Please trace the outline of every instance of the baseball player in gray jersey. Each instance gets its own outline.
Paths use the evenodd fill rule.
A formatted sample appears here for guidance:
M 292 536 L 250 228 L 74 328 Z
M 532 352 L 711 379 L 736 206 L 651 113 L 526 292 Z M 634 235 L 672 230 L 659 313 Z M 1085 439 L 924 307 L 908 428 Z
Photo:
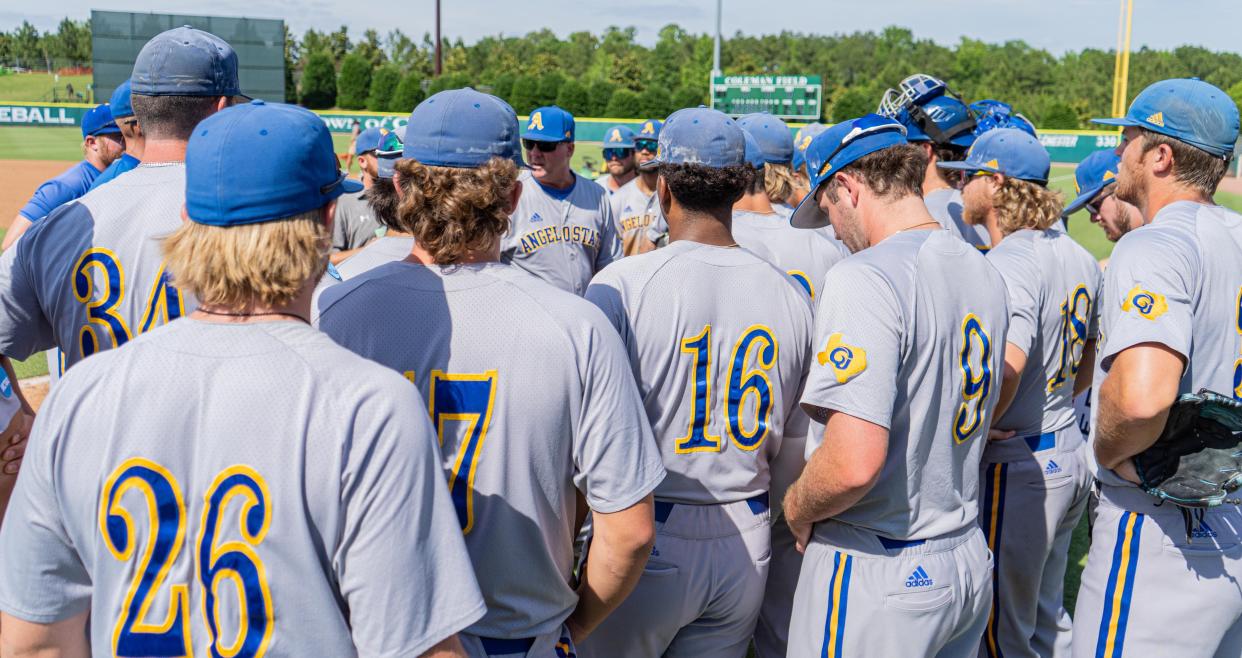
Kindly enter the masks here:
M 405 160 L 398 164 L 397 183 L 403 201 L 397 221 L 417 235 L 410 259 L 383 265 L 323 292 L 319 327 L 342 345 L 406 375 L 424 392 L 442 446 L 444 473 L 489 612 L 462 635 L 471 656 L 574 656 L 574 643 L 585 637 L 632 589 L 650 552 L 654 534 L 651 492 L 665 476 L 623 348 L 611 326 L 590 303 L 497 262 L 507 218 L 522 191 L 515 162 L 521 162 L 515 114 L 502 100 L 468 89 L 441 92 L 416 107 L 408 122 Z M 576 522 L 587 505 L 593 511 L 594 539 L 576 591 L 571 582 Z
M 1124 236 L 1117 244 L 1106 272 L 1101 300 L 1101 343 L 1095 376 L 1090 458 L 1098 483 L 1099 501 L 1094 511 L 1092 540 L 1074 615 L 1073 656 L 1098 657 L 1173 655 L 1200 658 L 1242 655 L 1242 598 L 1237 593 L 1242 574 L 1242 514 L 1236 505 L 1221 505 L 1188 522 L 1175 506 L 1163 505 L 1133 485 L 1138 481 L 1131 458 L 1147 448 L 1159 437 L 1176 396 L 1205 389 L 1239 397 L 1242 369 L 1238 368 L 1242 267 L 1242 216 L 1213 204 L 1212 199 L 1238 138 L 1239 110 L 1225 92 L 1196 78 L 1159 81 L 1138 94 L 1125 117 L 1095 121 L 1124 127 L 1116 193 L 1119 199 L 1136 205 L 1151 224 Z
M 981 253 L 939 227 L 918 196 L 927 156 L 905 140 L 903 126 L 888 118 L 868 115 L 834 126 L 813 140 L 807 154 L 815 190 L 792 215 L 795 227 L 814 227 L 830 220 L 853 254 L 828 271 L 816 313 L 815 356 L 802 399 L 803 409 L 826 426 L 821 435 L 809 437 L 807 467 L 785 496 L 784 513 L 804 555 L 789 632 L 789 656 L 974 656 L 986 624 L 991 585 L 991 559 L 977 521 L 979 464 L 1000 387 L 1007 319 L 1004 283 Z
M 611 198 L 611 206 L 621 234 L 623 254 L 628 256 L 653 250 L 658 242 L 667 241 L 667 225 L 664 220 L 655 191 L 658 175 L 654 166 L 649 164 L 655 157 L 660 132 L 664 122 L 652 119 L 643 122 L 639 132 L 630 138 L 634 148 L 637 175 L 614 193 Z
M 520 173 L 523 194 L 511 216 L 509 230 L 501 244 L 501 261 L 516 266 L 557 287 L 581 296 L 594 274 L 623 255 L 606 190 L 595 182 L 581 178 L 569 168 L 574 149 L 574 120 L 572 115 L 559 107 L 539 107 L 531 112 L 521 138 L 531 170 Z
M 144 162 L 136 169 L 64 206 L 33 227 L 15 247 L 0 256 L 0 353 L 19 360 L 54 346 L 60 348 L 66 368 L 97 352 L 117 347 L 144 332 L 194 310 L 194 298 L 179 291 L 166 274 L 157 239 L 177 230 L 185 197 L 183 158 L 186 140 L 199 120 L 225 107 L 238 95 L 236 54 L 226 43 L 214 35 L 184 26 L 157 35 L 145 45 L 136 60 L 131 83 L 133 107 L 146 135 Z
M 397 209 L 399 200 L 393 181 L 395 165 L 403 153 L 399 148 L 392 151 L 380 151 L 375 154 L 376 172 L 372 186 L 366 192 L 366 199 L 384 233 L 362 248 L 356 251 L 335 268 L 341 279 L 348 279 L 386 263 L 403 259 L 409 255 L 414 243 L 413 235 L 397 221 Z
M 611 196 L 637 176 L 635 153 L 633 139 L 634 133 L 632 129 L 623 125 L 614 125 L 605 132 L 602 148 L 602 155 L 608 172 L 608 176 L 595 179 Z M 614 218 L 619 220 L 614 207 Z
M 980 502 L 980 521 L 994 559 L 993 604 L 980 654 L 988 658 L 1066 656 L 1070 650 L 1071 621 L 1063 606 L 1063 582 L 1071 536 L 1086 505 L 1091 479 L 1085 460 L 1085 443 L 1073 412 L 1073 397 L 1089 388 L 1093 363 L 1101 272 L 1094 258 L 1059 228 L 1061 201 L 1045 187 L 1050 167 L 1049 155 L 1039 141 L 1021 130 L 995 129 L 980 136 L 966 161 L 940 164 L 969 174 L 963 193 L 965 215 L 988 229 L 993 246 L 987 258 L 1005 280 L 1009 312 L 1004 371 L 991 439 L 984 450 L 981 474 L 985 493 Z
M 256 102 L 222 111 L 201 123 L 186 147 L 186 222 L 162 243 L 171 270 L 202 302 L 192 315 L 73 368 L 48 398 L 38 421 L 1 537 L 0 602 L 7 651 L 103 656 L 278 655 L 301 656 L 464 655 L 454 633 L 483 616 L 484 608 L 437 464 L 436 437 L 417 390 L 398 375 L 346 351 L 306 324 L 310 290 L 324 269 L 333 201 L 346 189 L 325 124 L 307 109 Z
M 373 241 L 382 231 L 382 224 L 370 204 L 371 191 L 379 177 L 379 152 L 401 151 L 401 143 L 396 134 L 384 128 L 372 127 L 361 132 L 355 137 L 354 148 L 362 175 L 361 179 L 364 188 L 361 192 L 342 196 L 338 202 L 333 224 L 331 263 L 339 264 Z
M 657 195 L 669 223 L 671 243 L 659 251 L 622 260 L 595 277 L 586 297 L 601 308 L 623 338 L 668 475 L 656 491 L 657 541 L 638 587 L 581 649 L 582 656 L 744 656 L 758 616 L 769 559 L 769 463 L 780 451 L 784 436 L 805 433 L 805 428 L 789 427 L 809 348 L 811 312 L 806 293 L 791 279 L 749 251 L 737 247 L 729 231 L 732 201 L 740 196 L 751 175 L 744 163 L 744 134 L 734 121 L 714 110 L 699 108 L 679 111 L 670 117 L 659 139 Z

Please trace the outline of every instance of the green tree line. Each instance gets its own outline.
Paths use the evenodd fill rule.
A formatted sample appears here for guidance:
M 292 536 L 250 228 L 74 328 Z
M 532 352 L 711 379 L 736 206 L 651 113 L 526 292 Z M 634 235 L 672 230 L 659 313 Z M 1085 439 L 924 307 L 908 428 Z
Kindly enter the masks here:
M 638 43 L 634 27 L 610 27 L 602 33 L 574 32 L 562 38 L 547 28 L 520 36 L 487 36 L 467 45 L 462 39 L 442 40 L 443 75 L 432 76 L 434 41 L 428 34 L 416 39 L 396 29 L 382 35 L 374 28 L 352 36 L 345 26 L 331 32 L 308 30 L 299 38 L 286 28 L 284 55 L 286 63 L 286 100 L 315 108 L 406 112 L 428 95 L 447 88 L 471 85 L 505 98 L 520 114 L 543 104 L 557 104 L 580 116 L 646 117 L 666 115 L 677 108 L 707 103 L 713 39 L 672 24 L 662 27 L 653 46 Z M 967 99 L 1004 99 L 1043 128 L 1084 128 L 1091 117 L 1107 115 L 1111 104 L 1114 51 L 1089 48 L 1056 56 L 1018 40 L 995 43 L 966 38 L 951 46 L 916 38 L 910 29 L 891 27 L 881 30 L 822 36 L 792 32 L 755 36 L 738 33 L 722 41 L 722 68 L 727 74 L 820 75 L 825 83 L 823 120 L 838 121 L 874 109 L 883 91 L 916 71 L 940 77 Z M 1131 54 L 1129 89 L 1130 98 L 1151 82 L 1168 77 L 1199 77 L 1225 89 L 1242 104 L 1242 55 L 1187 45 L 1171 50 L 1140 49 Z M 10 32 L 0 32 L 0 62 L 59 58 L 86 66 L 90 59 L 90 23 L 64 19 L 56 32 L 41 33 L 27 22 Z

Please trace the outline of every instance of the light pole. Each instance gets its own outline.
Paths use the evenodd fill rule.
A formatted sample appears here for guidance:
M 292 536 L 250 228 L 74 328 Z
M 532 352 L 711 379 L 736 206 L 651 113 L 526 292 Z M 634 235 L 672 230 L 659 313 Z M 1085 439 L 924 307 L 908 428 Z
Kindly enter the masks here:
M 441 4 L 440 0 L 435 0 L 435 38 L 434 63 L 434 76 L 437 77 L 441 75 L 442 65 L 442 50 L 441 27 Z
M 721 24 L 722 6 L 723 0 L 717 0 L 716 5 L 716 26 L 713 55 L 713 66 L 711 74 L 713 78 L 722 75 L 720 60 L 721 42 Z

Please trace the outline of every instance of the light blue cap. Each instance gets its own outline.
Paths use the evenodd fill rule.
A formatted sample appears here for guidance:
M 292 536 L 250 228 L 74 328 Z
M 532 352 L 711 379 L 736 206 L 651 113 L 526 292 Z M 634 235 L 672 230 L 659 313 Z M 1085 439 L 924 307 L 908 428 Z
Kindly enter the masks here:
M 1120 156 L 1112 149 L 1094 151 L 1081 161 L 1075 170 L 1075 180 L 1077 197 L 1066 206 L 1063 212 L 1064 217 L 1070 215 L 1081 209 L 1108 186 L 1116 183 L 1120 160 Z
M 869 114 L 836 124 L 814 138 L 805 152 L 811 191 L 796 208 L 790 219 L 791 225 L 798 228 L 818 228 L 829 225 L 828 217 L 819 206 L 814 193 L 827 180 L 853 162 L 871 153 L 894 146 L 908 143 L 903 125 L 893 119 L 876 114 Z
M 573 115 L 567 111 L 556 106 L 544 106 L 531 111 L 521 138 L 534 141 L 557 142 L 573 142 L 575 137 L 575 121 Z
M 658 119 L 649 119 L 641 123 L 638 131 L 634 134 L 634 139 L 658 139 L 665 124 L 665 122 Z
M 605 133 L 602 148 L 630 149 L 634 148 L 634 131 L 626 125 L 616 125 L 607 129 Z
M 1162 80 L 1150 85 L 1135 98 L 1125 117 L 1092 119 L 1094 123 L 1117 126 L 1135 126 L 1168 136 L 1196 147 L 1218 157 L 1231 158 L 1239 133 L 1239 108 L 1231 97 L 1219 88 L 1196 78 Z
M 1051 164 L 1049 154 L 1036 137 L 1016 128 L 998 128 L 986 132 L 979 136 L 968 152 L 965 161 L 938 162 L 936 166 L 946 169 L 973 172 L 981 171 L 998 174 L 1043 185 L 1047 183 Z
M 670 116 L 660 131 L 656 156 L 651 162 L 645 164 L 649 167 L 654 164 L 695 165 L 718 168 L 745 164 L 745 134 L 736 121 L 719 111 L 704 107 L 680 109 Z
M 413 110 L 407 124 L 402 157 L 413 159 L 425 165 L 461 168 L 478 168 L 494 157 L 511 160 L 521 166 L 525 166 L 522 160 L 517 118 L 512 108 L 499 98 L 467 88 L 439 92 L 422 102 Z
M 766 162 L 774 164 L 790 164 L 794 150 L 794 140 L 787 123 L 769 113 L 764 112 L 746 115 L 737 120 L 739 125 L 753 136 L 761 149 Z

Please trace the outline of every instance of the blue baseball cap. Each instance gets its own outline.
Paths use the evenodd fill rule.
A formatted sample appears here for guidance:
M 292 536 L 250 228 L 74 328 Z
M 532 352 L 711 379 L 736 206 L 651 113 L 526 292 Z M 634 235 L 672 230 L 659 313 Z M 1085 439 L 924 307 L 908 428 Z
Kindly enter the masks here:
M 322 207 L 343 193 L 361 191 L 362 185 L 340 172 L 331 136 L 323 120 L 310 111 L 296 106 L 256 101 L 231 107 L 210 116 L 199 123 L 188 141 L 185 160 L 186 180 L 186 213 L 194 222 L 215 226 L 236 226 L 284 219 Z
M 978 137 L 968 152 L 965 161 L 937 162 L 939 168 L 972 172 L 981 171 L 998 174 L 1043 185 L 1047 183 L 1051 164 L 1048 152 L 1034 136 L 1015 128 L 998 128 L 989 131 Z
M 517 117 L 513 109 L 500 98 L 468 88 L 438 92 L 418 105 L 410 115 L 404 140 L 403 157 L 413 159 L 425 165 L 459 168 L 478 168 L 494 157 L 510 160 L 523 167 Z
M 112 115 L 109 105 L 105 103 L 90 109 L 84 114 L 81 123 L 81 132 L 83 137 L 107 134 L 117 134 L 121 132 Z
M 605 133 L 602 147 L 606 149 L 634 149 L 634 131 L 629 127 L 622 125 L 616 125 L 609 128 Z
M 132 93 L 150 96 L 244 96 L 240 90 L 238 78 L 238 58 L 232 47 L 214 34 L 187 26 L 183 26 L 160 33 L 146 43 L 136 58 L 131 78 Z
M 656 119 L 649 119 L 641 123 L 639 130 L 634 134 L 634 139 L 658 139 L 665 124 L 663 121 Z
M 556 106 L 546 106 L 537 108 L 530 113 L 524 130 L 521 135 L 522 139 L 547 142 L 574 142 L 575 130 L 575 124 L 574 117 L 567 111 Z
M 114 119 L 134 116 L 131 100 L 131 84 L 129 78 L 116 88 L 110 98 L 109 105 L 112 115 Z
M 399 145 L 398 150 L 390 151 L 377 150 L 375 154 L 377 163 L 377 172 L 376 174 L 378 178 L 391 180 L 394 176 L 395 167 L 398 160 L 402 159 L 402 151 Z
M 745 142 L 745 148 L 744 153 L 745 161 L 757 170 L 763 170 L 766 161 L 763 150 L 758 141 L 750 131 L 743 129 L 743 134 Z
M 821 185 L 847 165 L 869 154 L 890 147 L 908 143 L 903 125 L 893 119 L 876 114 L 868 114 L 861 117 L 836 124 L 814 138 L 805 151 L 806 164 L 811 183 L 811 192 L 799 203 L 790 219 L 791 225 L 798 228 L 819 228 L 829 225 L 828 217 L 820 208 L 814 193 Z
M 1075 170 L 1075 180 L 1077 197 L 1066 206 L 1063 212 L 1063 216 L 1068 216 L 1081 209 L 1107 187 L 1116 183 L 1120 160 L 1120 156 L 1112 149 L 1094 151 L 1081 161 Z
M 827 130 L 829 126 L 819 123 L 810 123 L 799 129 L 794 138 L 794 152 L 792 158 L 792 167 L 796 173 L 806 165 L 806 160 L 805 153 L 813 138 Z
M 399 151 L 402 147 L 401 141 L 394 132 L 382 127 L 373 127 L 362 131 L 355 140 L 355 154 L 360 155 L 370 151 Z
M 737 120 L 741 127 L 753 136 L 761 149 L 766 162 L 776 164 L 789 164 L 792 160 L 794 148 L 794 140 L 789 128 L 785 122 L 769 113 L 764 112 L 746 115 Z
M 1196 78 L 1162 80 L 1151 85 L 1137 95 L 1124 118 L 1093 118 L 1094 123 L 1117 126 L 1137 126 L 1179 140 L 1219 157 L 1230 158 L 1239 134 L 1239 109 L 1231 97 L 1219 88 Z
M 741 165 L 746 162 L 745 143 L 745 134 L 736 121 L 719 111 L 703 107 L 682 109 L 672 114 L 659 132 L 657 152 L 654 158 L 640 167 L 648 170 L 661 164 L 682 165 L 698 165 L 714 168 Z
M 1032 136 L 1038 136 L 1035 127 L 1027 118 L 1020 114 L 1015 112 L 1010 104 L 1001 101 L 990 99 L 973 102 L 969 108 L 978 116 L 977 123 L 973 133 L 976 137 L 988 131 L 1000 128 L 1015 128 L 1027 133 Z

